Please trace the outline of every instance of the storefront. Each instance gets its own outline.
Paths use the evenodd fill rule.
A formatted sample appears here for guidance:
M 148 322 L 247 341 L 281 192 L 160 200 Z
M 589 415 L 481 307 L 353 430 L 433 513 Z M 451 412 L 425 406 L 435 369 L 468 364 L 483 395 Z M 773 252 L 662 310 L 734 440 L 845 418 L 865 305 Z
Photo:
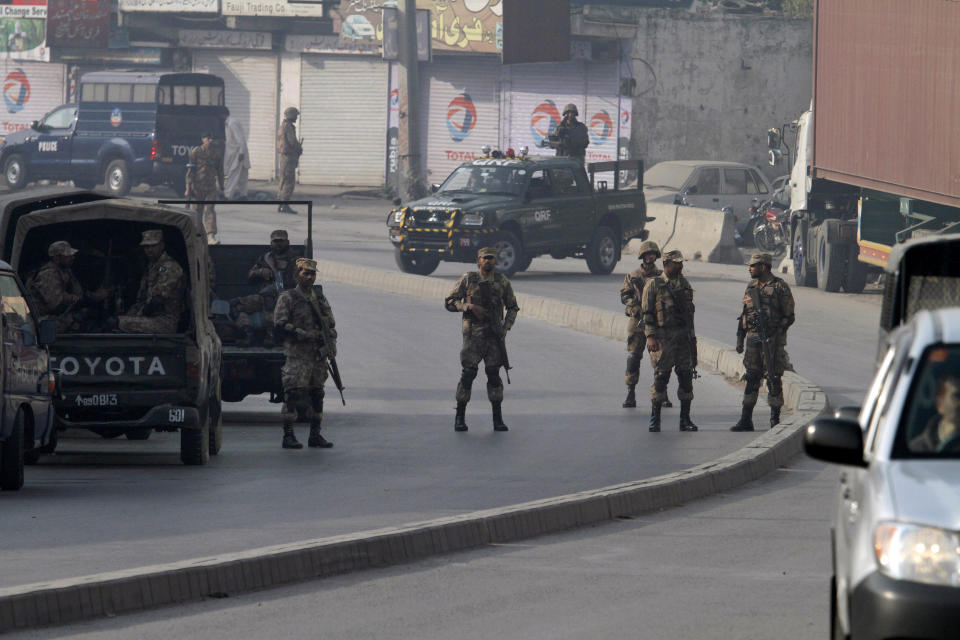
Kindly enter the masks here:
M 66 80 L 66 66 L 62 64 L 26 61 L 5 58 L 0 60 L 0 75 L 3 79 L 2 87 L 3 105 L 0 109 L 0 140 L 13 132 L 27 129 L 32 121 L 41 119 L 47 112 L 64 103 Z

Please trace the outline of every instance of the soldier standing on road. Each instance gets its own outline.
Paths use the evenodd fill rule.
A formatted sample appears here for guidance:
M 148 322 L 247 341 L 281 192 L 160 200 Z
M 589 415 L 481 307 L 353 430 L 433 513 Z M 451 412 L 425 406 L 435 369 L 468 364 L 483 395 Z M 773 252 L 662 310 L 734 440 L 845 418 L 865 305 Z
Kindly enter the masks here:
M 208 132 L 203 135 L 202 145 L 191 151 L 186 176 L 186 190 L 185 195 L 188 199 L 195 198 L 199 201 L 208 200 L 216 200 L 224 187 L 223 160 L 221 155 L 214 145 L 214 132 Z M 217 228 L 216 212 L 213 205 L 196 203 L 196 210 L 202 216 L 202 220 L 207 233 L 208 244 L 219 244 L 216 238 Z
M 504 338 L 514 323 L 519 309 L 511 284 L 506 277 L 495 271 L 497 252 L 492 248 L 479 249 L 477 263 L 480 271 L 464 274 L 445 300 L 444 305 L 449 312 L 463 312 L 462 328 L 463 340 L 460 356 L 462 371 L 456 392 L 455 431 L 467 431 L 468 427 L 465 421 L 465 410 L 471 396 L 472 383 L 478 373 L 478 365 L 483 359 L 487 380 L 487 394 L 492 406 L 494 431 L 507 431 L 508 427 L 503 421 L 501 408 L 503 397 L 503 383 L 498 371 L 505 365 Z
M 696 342 L 694 320 L 693 290 L 689 283 L 682 275 L 683 257 L 680 251 L 674 250 L 663 254 L 664 272 L 648 281 L 643 290 L 642 312 L 648 349 L 654 370 L 654 381 L 651 391 L 651 412 L 649 431 L 659 433 L 661 424 L 661 407 L 666 398 L 666 391 L 671 369 L 675 369 L 679 383 L 678 397 L 681 403 L 679 427 L 681 431 L 697 431 L 698 427 L 691 421 L 690 412 L 693 395 L 692 381 L 696 364 Z
M 290 200 L 293 192 L 299 158 L 302 154 L 302 143 L 296 137 L 295 123 L 299 115 L 299 111 L 294 107 L 288 107 L 284 112 L 284 119 L 278 132 L 277 139 L 281 179 L 277 197 L 278 200 Z M 292 214 L 298 213 L 286 203 L 278 207 L 278 212 Z
M 556 149 L 556 155 L 578 159 L 582 164 L 585 160 L 586 147 L 590 144 L 589 134 L 585 125 L 577 120 L 578 110 L 575 104 L 569 103 L 564 108 L 562 120 L 553 134 L 549 136 L 544 146 Z
M 274 313 L 274 324 L 284 336 L 285 363 L 282 369 L 282 383 L 284 391 L 284 403 L 282 407 L 283 431 L 282 448 L 301 449 L 302 445 L 295 437 L 293 426 L 299 412 L 312 413 L 308 447 L 332 448 L 334 446 L 320 434 L 323 412 L 324 386 L 328 373 L 328 357 L 336 357 L 336 337 L 335 322 L 331 307 L 321 290 L 313 288 L 316 278 L 316 261 L 299 257 L 296 261 L 297 270 L 297 287 L 281 292 Z
M 771 274 L 772 258 L 770 254 L 762 253 L 752 255 L 749 265 L 749 271 L 752 278 L 746 287 L 739 324 L 737 352 L 744 354 L 743 362 L 746 370 L 746 385 L 743 396 L 741 417 L 730 431 L 754 431 L 752 414 L 757 401 L 760 384 L 766 373 L 771 427 L 779 423 L 781 410 L 783 405 L 782 380 L 783 371 L 789 367 L 787 354 L 785 350 L 787 329 L 795 322 L 795 305 L 791 290 L 784 280 Z M 768 330 L 769 349 L 773 362 L 767 362 L 759 327 L 761 316 Z M 759 309 L 754 301 L 759 302 Z
M 104 300 L 109 293 L 107 289 L 101 288 L 95 291 L 84 291 L 72 268 L 77 252 L 67 241 L 55 241 L 48 246 L 49 261 L 44 264 L 27 285 L 33 307 L 40 320 L 56 317 L 56 328 L 58 333 L 66 333 L 84 330 L 85 309 L 81 308 L 87 301 L 99 302 Z
M 642 261 L 641 267 L 626 275 L 620 291 L 621 302 L 625 305 L 625 313 L 628 318 L 627 350 L 628 354 L 625 377 L 628 393 L 622 405 L 625 408 L 636 408 L 635 388 L 639 378 L 639 369 L 646 346 L 642 314 L 642 294 L 645 283 L 663 272 L 656 265 L 656 261 L 662 255 L 658 246 L 653 240 L 646 240 L 640 246 L 638 258 Z M 665 399 L 663 406 L 672 407 L 669 399 Z
M 184 303 L 185 286 L 183 269 L 175 260 L 166 253 L 161 229 L 154 229 L 142 232 L 142 240 L 140 244 L 148 260 L 147 272 L 142 276 L 135 304 L 129 309 L 127 314 L 117 318 L 117 326 L 123 333 L 175 333 Z

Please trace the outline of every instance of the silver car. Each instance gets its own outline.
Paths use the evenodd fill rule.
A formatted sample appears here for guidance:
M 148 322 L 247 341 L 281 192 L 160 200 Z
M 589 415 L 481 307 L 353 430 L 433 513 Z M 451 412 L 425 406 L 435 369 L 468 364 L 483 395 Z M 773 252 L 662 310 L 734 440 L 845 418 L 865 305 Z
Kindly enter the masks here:
M 916 312 L 910 322 L 889 335 L 886 351 L 861 409 L 839 409 L 833 418 L 818 418 L 806 429 L 804 445 L 808 454 L 818 459 L 842 465 L 832 526 L 831 638 L 874 639 L 910 638 L 939 639 L 960 638 L 960 308 Z

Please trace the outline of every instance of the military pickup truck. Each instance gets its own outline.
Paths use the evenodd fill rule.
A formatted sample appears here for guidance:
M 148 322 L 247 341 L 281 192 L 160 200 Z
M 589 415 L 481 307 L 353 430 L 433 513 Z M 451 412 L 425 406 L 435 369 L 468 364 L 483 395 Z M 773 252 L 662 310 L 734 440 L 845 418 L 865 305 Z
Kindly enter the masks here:
M 558 259 L 573 257 L 585 259 L 591 274 L 609 274 L 620 260 L 622 247 L 632 238 L 646 239 L 646 207 L 642 187 L 642 162 L 610 162 L 589 164 L 590 177 L 578 160 L 561 157 L 499 157 L 496 151 L 493 156 L 466 162 L 453 171 L 443 184 L 435 187 L 431 196 L 394 208 L 387 217 L 389 238 L 394 245 L 397 265 L 404 272 L 425 275 L 432 273 L 442 261 L 474 263 L 478 248 L 492 245 L 498 252 L 497 269 L 508 276 L 528 268 L 534 257 L 545 255 Z M 620 188 L 620 175 L 636 173 L 635 187 Z M 608 189 L 609 181 L 597 180 L 597 174 L 610 172 L 614 188 Z
M 58 334 L 49 348 L 51 361 L 59 372 L 60 390 L 54 401 L 54 427 L 59 430 L 83 428 L 105 437 L 126 436 L 129 440 L 147 439 L 153 431 L 180 431 L 180 459 L 187 465 L 201 465 L 220 450 L 222 439 L 221 402 L 221 344 L 211 320 L 209 258 L 205 232 L 193 213 L 125 198 L 114 198 L 90 192 L 35 189 L 30 193 L 15 193 L 0 197 L 0 258 L 10 264 L 24 282 L 48 259 L 47 248 L 54 241 L 67 239 L 79 250 L 72 270 L 88 292 L 105 286 L 114 293 L 104 302 L 111 307 L 104 315 L 111 317 L 128 309 L 135 300 L 146 262 L 140 244 L 142 232 L 149 229 L 162 231 L 166 252 L 184 269 L 184 304 L 177 328 L 170 334 L 107 332 L 106 327 Z M 42 451 L 53 452 L 55 441 Z

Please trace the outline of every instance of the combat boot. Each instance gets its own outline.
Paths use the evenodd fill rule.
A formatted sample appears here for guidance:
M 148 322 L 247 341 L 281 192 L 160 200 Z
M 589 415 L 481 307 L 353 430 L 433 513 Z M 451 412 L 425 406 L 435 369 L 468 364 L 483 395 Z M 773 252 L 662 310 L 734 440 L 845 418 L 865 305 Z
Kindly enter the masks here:
M 493 423 L 493 427 L 495 431 L 508 431 L 508 426 L 503 422 L 501 408 L 501 403 L 492 403 Z
M 771 407 L 770 418 L 770 427 L 772 428 L 778 424 L 779 424 L 780 420 L 781 407 Z
M 636 406 L 635 385 L 628 385 L 628 392 L 626 398 L 622 404 L 622 408 L 635 408 Z
M 681 408 L 679 426 L 679 431 L 690 432 L 698 431 L 698 427 L 691 421 L 690 412 L 692 400 L 690 399 L 685 399 L 681 401 Z
M 316 448 L 333 448 L 333 443 L 325 439 L 320 432 L 320 423 L 312 423 L 308 440 L 308 446 Z
M 456 407 L 455 426 L 454 424 L 455 431 L 464 432 L 468 430 L 468 426 L 465 421 L 465 416 L 466 402 L 458 402 Z
M 651 412 L 648 431 L 652 432 L 660 432 L 661 428 L 661 403 L 657 402 L 652 402 L 651 407 Z
M 283 427 L 283 435 L 282 448 L 287 449 L 302 449 L 303 445 L 296 439 L 292 425 L 285 424 Z
M 672 403 L 669 399 L 668 396 L 661 405 L 665 408 L 673 408 L 674 405 Z
M 741 416 L 738 422 L 730 428 L 731 431 L 738 432 L 754 431 L 754 427 L 752 419 L 753 406 L 743 405 Z

